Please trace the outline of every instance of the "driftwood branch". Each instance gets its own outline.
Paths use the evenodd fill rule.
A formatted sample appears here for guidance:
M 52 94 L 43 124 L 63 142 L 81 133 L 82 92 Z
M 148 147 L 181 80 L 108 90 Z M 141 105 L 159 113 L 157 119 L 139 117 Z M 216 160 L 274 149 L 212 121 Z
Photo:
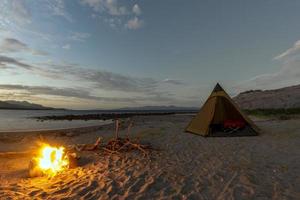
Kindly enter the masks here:
M 115 138 L 118 138 L 119 136 L 118 132 L 119 134 L 119 128 L 120 124 L 119 119 L 116 119 L 115 122 Z
M 101 138 L 98 138 L 95 144 L 91 144 L 75 145 L 75 150 L 80 151 L 90 151 L 101 150 L 105 152 L 105 153 L 114 154 L 119 154 L 123 152 L 127 152 L 137 150 L 143 154 L 145 156 L 149 156 L 149 150 L 153 150 L 152 149 L 151 145 L 147 145 L 139 143 L 139 138 L 136 138 L 132 140 L 129 137 L 130 132 L 133 125 L 133 123 L 131 120 L 128 126 L 127 131 L 126 138 L 119 137 L 119 133 L 120 123 L 118 119 L 115 122 L 115 127 L 116 125 L 115 132 L 115 137 L 110 140 L 105 144 L 101 144 Z
M 102 140 L 101 136 L 100 138 L 99 136 L 98 138 L 94 144 L 80 144 L 73 146 L 70 147 L 70 149 L 74 149 L 78 151 L 92 151 L 96 150 L 100 147 Z

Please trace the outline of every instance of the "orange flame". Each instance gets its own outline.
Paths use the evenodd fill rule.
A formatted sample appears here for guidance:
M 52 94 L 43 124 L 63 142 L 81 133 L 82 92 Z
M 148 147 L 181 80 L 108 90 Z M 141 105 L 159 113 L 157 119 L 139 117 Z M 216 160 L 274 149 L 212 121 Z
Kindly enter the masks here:
M 39 156 L 35 158 L 37 162 L 37 164 L 40 170 L 45 174 L 52 176 L 56 175 L 57 173 L 69 168 L 69 160 L 65 153 L 65 151 L 64 147 L 51 147 L 51 146 L 47 144 L 43 144 L 41 150 L 40 148 Z

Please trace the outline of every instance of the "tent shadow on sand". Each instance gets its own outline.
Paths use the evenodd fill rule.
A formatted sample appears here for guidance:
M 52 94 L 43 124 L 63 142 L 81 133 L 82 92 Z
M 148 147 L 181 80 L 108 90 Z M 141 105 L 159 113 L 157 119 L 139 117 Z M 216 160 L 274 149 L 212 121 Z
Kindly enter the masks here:
M 224 90 L 218 82 L 213 91 L 200 110 L 187 126 L 185 130 L 187 132 L 203 136 L 218 137 L 230 137 L 251 136 L 255 136 L 260 134 L 260 130 L 248 116 L 244 114 L 238 106 Z

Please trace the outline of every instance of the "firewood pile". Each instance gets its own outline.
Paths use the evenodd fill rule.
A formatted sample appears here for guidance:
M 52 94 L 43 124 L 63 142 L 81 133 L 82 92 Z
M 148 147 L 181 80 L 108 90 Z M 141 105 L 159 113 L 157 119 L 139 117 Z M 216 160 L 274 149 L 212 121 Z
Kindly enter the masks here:
M 152 146 L 149 144 L 141 144 L 140 140 L 138 138 L 132 139 L 129 138 L 130 131 L 134 123 L 130 122 L 128 127 L 127 129 L 127 133 L 125 138 L 120 137 L 119 134 L 120 121 L 119 120 L 115 120 L 116 129 L 115 130 L 115 137 L 111 139 L 106 143 L 104 143 L 102 138 L 100 137 L 98 138 L 94 144 L 82 144 L 72 145 L 69 149 L 69 150 L 84 151 L 102 151 L 107 154 L 118 154 L 135 151 L 142 153 L 144 157 L 148 157 L 151 150 L 153 150 Z

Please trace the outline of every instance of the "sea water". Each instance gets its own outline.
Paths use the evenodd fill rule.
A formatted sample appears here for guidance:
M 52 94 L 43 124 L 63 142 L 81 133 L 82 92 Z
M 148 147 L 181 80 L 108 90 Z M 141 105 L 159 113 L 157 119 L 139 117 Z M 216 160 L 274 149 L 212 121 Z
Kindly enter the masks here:
M 0 110 L 0 132 L 21 131 L 45 130 L 61 129 L 70 128 L 85 127 L 106 124 L 112 122 L 109 120 L 105 121 L 101 120 L 90 120 L 86 121 L 82 120 L 74 120 L 70 121 L 66 120 L 58 120 L 60 121 L 49 120 L 43 121 L 43 122 L 33 118 L 34 117 L 42 116 L 57 115 L 73 115 L 96 114 L 100 114 L 104 112 L 98 111 L 85 111 L 63 110 Z

